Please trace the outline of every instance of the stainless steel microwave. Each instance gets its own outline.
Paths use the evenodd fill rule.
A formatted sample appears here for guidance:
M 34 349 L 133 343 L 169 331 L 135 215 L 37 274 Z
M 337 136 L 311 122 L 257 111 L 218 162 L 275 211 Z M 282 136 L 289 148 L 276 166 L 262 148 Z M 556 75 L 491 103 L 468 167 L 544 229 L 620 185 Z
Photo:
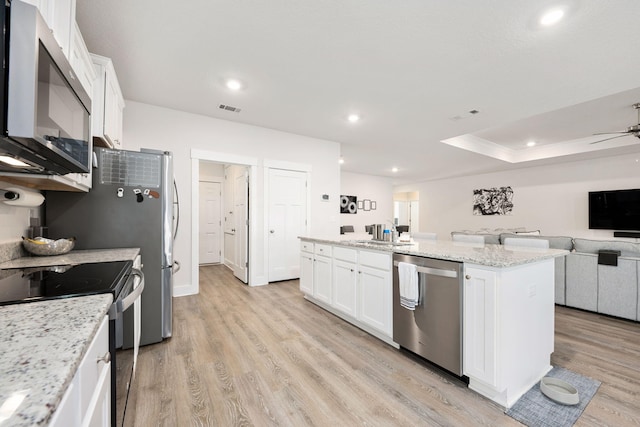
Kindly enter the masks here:
M 92 146 L 90 122 L 91 100 L 73 71 L 70 64 L 37 8 L 18 0 L 6 2 L 1 17 L 4 30 L 2 34 L 2 57 L 3 61 L 0 117 L 2 134 L 0 138 L 0 171 L 53 174 L 86 173 L 90 168 Z

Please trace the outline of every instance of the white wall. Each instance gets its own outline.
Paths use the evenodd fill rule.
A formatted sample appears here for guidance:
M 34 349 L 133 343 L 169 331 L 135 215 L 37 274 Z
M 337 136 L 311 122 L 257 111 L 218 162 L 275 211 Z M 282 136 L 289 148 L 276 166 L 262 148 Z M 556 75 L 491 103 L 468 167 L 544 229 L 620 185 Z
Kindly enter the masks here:
M 376 202 L 376 210 L 372 210 L 368 211 L 358 210 L 356 214 L 340 214 L 340 225 L 353 225 L 356 233 L 365 233 L 365 225 L 382 223 L 390 226 L 393 218 L 393 188 L 391 178 L 346 172 L 342 172 L 340 185 L 341 195 L 357 196 L 358 200 L 368 199 Z M 336 212 L 340 213 L 339 204 L 339 199 L 333 204 Z
M 311 169 L 310 194 L 311 234 L 319 235 L 336 234 L 339 227 L 339 215 L 335 204 L 322 202 L 321 195 L 328 194 L 332 200 L 338 201 L 340 186 L 340 173 L 339 166 L 340 148 L 338 143 L 306 137 L 264 128 L 237 123 L 149 105 L 128 100 L 124 112 L 124 149 L 136 150 L 142 147 L 172 151 L 174 156 L 174 170 L 180 195 L 181 212 L 180 229 L 174 250 L 174 257 L 181 262 L 183 268 L 174 276 L 174 290 L 176 295 L 185 294 L 197 289 L 192 276 L 192 238 L 191 234 L 192 178 L 191 149 L 254 158 L 258 160 L 257 173 L 253 179 L 257 180 L 257 206 L 258 218 L 253 218 L 255 226 L 251 233 L 259 237 L 252 252 L 260 255 L 261 259 L 250 259 L 250 280 L 255 284 L 266 283 L 267 237 L 262 213 L 264 204 L 263 190 L 264 186 L 263 163 L 273 161 L 308 164 Z
M 529 229 L 539 229 L 543 235 L 559 235 L 599 239 L 613 239 L 613 231 L 588 229 L 588 191 L 640 188 L 640 156 L 627 155 L 553 165 L 524 168 L 516 170 L 420 183 L 414 185 L 397 187 L 394 191 L 420 191 L 420 230 L 437 232 L 440 239 L 449 239 L 451 231 L 465 229 L 525 227 Z M 472 211 L 473 189 L 512 186 L 514 193 L 513 215 L 497 216 L 473 216 Z
M 199 179 L 204 181 L 209 180 L 216 180 L 224 177 L 224 166 L 223 164 L 205 161 L 201 161 L 199 167 Z

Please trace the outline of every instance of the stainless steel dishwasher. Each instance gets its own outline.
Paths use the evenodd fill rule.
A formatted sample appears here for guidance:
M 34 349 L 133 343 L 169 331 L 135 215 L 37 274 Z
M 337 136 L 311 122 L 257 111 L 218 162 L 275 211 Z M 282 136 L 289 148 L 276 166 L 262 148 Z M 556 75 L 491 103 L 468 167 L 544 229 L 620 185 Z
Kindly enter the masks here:
M 463 298 L 462 263 L 394 253 L 393 284 L 393 340 L 402 347 L 453 373 L 458 376 L 462 376 L 462 310 Z M 414 311 L 405 308 L 400 305 L 398 262 L 406 262 L 417 266 L 418 275 L 419 299 Z

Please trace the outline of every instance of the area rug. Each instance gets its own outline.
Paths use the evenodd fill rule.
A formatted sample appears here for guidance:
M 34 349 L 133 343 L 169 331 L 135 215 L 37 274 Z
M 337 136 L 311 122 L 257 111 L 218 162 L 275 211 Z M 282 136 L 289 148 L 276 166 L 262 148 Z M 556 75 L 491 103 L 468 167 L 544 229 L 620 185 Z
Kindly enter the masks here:
M 509 409 L 505 413 L 525 425 L 531 427 L 568 427 L 573 426 L 597 391 L 601 383 L 598 381 L 559 367 L 555 367 L 546 375 L 566 381 L 575 387 L 578 391 L 580 400 L 577 405 L 570 406 L 557 403 L 545 396 L 540 390 L 539 382 L 529 390 Z

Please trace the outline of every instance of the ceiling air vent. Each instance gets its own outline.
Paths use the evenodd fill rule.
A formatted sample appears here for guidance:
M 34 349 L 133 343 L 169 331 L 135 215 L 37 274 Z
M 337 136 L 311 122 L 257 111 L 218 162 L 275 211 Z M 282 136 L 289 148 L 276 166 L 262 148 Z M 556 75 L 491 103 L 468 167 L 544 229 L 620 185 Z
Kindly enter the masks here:
M 242 110 L 240 108 L 222 104 L 220 104 L 219 107 L 219 109 L 221 109 L 232 112 L 238 113 Z

